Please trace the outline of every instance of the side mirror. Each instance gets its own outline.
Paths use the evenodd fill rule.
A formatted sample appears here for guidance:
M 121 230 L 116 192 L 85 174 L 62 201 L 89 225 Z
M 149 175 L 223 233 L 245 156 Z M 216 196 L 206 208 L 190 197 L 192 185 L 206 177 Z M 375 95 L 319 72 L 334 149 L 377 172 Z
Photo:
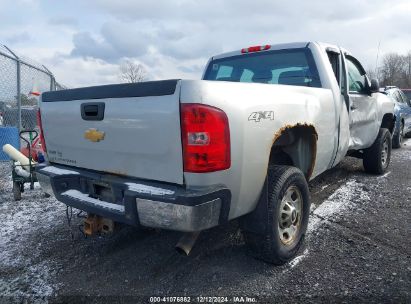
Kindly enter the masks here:
M 371 83 L 370 88 L 371 93 L 374 93 L 379 92 L 379 81 L 376 79 L 371 79 Z

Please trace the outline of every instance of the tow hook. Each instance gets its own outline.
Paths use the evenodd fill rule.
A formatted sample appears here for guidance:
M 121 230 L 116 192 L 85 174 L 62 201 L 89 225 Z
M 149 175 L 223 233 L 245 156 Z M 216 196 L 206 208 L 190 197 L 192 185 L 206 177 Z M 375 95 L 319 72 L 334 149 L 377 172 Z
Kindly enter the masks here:
M 114 230 L 114 221 L 111 220 L 106 218 L 101 217 L 97 215 L 92 214 L 88 214 L 87 217 L 84 222 L 84 233 L 89 236 L 100 232 L 103 233 L 112 233 Z

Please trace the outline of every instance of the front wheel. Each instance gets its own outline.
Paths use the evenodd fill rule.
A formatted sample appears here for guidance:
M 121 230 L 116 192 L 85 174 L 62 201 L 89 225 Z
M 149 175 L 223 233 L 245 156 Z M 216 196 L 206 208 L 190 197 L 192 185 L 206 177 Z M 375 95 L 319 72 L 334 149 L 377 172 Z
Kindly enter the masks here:
M 363 165 L 366 172 L 376 174 L 383 174 L 387 168 L 390 162 L 391 153 L 392 145 L 392 141 L 391 134 L 388 129 L 381 128 L 375 141 L 372 146 L 364 150 L 363 157 Z
M 309 191 L 306 179 L 302 172 L 298 168 L 287 166 L 270 166 L 264 187 L 256 209 L 242 219 L 241 224 L 245 241 L 250 253 L 255 257 L 269 263 L 280 265 L 286 263 L 296 255 L 303 241 L 308 222 L 310 205 Z

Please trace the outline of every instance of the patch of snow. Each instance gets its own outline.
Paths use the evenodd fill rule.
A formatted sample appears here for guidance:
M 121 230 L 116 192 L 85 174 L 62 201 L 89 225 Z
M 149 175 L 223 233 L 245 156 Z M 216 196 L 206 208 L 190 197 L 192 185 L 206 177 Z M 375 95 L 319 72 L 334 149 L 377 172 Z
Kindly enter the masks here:
M 134 191 L 140 193 L 145 193 L 155 195 L 171 195 L 175 193 L 174 191 L 166 189 L 149 186 L 140 184 L 132 183 L 126 183 L 127 186 L 130 191 Z
M 70 170 L 63 169 L 52 166 L 47 166 L 41 169 L 41 171 L 43 171 L 51 173 L 58 175 L 67 175 L 71 174 L 71 175 L 75 174 L 79 174 L 78 172 Z
M 405 148 L 400 148 L 402 149 L 399 149 L 396 155 L 400 160 L 405 161 L 410 161 L 411 159 L 411 155 L 410 150 Z M 407 145 L 411 146 L 411 143 Z
M 311 203 L 310 208 L 310 212 L 313 212 L 317 207 L 315 203 Z
M 377 179 L 385 178 L 386 177 L 391 174 L 391 171 L 386 172 L 384 175 L 381 176 L 378 176 Z
M 322 223 L 326 220 L 331 220 L 338 215 L 346 211 L 350 208 L 354 206 L 354 201 L 370 201 L 370 198 L 368 194 L 364 189 L 364 184 L 351 179 L 349 180 L 332 194 L 313 211 L 308 224 L 307 230 L 307 234 L 313 233 L 313 231 L 317 230 Z
M 371 200 L 368 194 L 363 188 L 364 184 L 358 182 L 354 180 L 350 180 L 339 188 L 325 201 L 317 208 L 314 210 L 313 214 L 318 216 L 321 218 L 328 219 L 332 218 L 335 214 L 340 213 L 345 210 L 351 206 L 354 198 L 358 200 L 365 201 Z
M 321 191 L 322 191 L 328 187 L 330 185 L 324 185 L 323 187 L 322 185 Z
M 403 140 L 403 144 L 410 144 L 411 146 L 411 138 L 404 138 Z
M 44 198 L 41 189 L 37 187 L 33 190 L 27 190 L 22 195 L 22 201 L 14 202 L 12 191 L 11 168 L 9 163 L 0 163 L 0 274 L 0 295 L 15 298 L 46 297 L 51 295 L 59 287 L 52 282 L 55 271 L 59 267 L 54 260 L 42 257 L 43 247 L 41 242 L 36 242 L 42 235 L 42 231 L 49 230 L 65 221 L 65 206 L 53 198 Z
M 307 249 L 305 249 L 302 255 L 300 255 L 296 257 L 288 263 L 291 269 L 292 268 L 293 268 L 299 264 L 302 260 L 308 256 L 309 252 L 309 250 Z
M 311 216 L 310 215 L 309 221 L 307 226 L 307 230 L 306 234 L 309 235 L 314 231 L 318 229 L 318 228 L 322 222 L 322 221 L 319 217 Z
M 117 204 L 110 203 L 93 198 L 88 196 L 88 194 L 85 194 L 77 190 L 72 189 L 64 192 L 61 195 L 70 197 L 81 201 L 85 201 L 89 203 L 98 207 L 103 207 L 101 208 L 113 210 L 124 213 L 125 209 L 124 206 Z

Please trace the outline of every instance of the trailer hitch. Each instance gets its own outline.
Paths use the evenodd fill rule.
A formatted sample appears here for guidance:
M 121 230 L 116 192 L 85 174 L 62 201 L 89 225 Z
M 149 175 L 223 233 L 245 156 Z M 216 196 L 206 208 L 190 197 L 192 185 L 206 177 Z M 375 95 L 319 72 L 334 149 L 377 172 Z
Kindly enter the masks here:
M 89 236 L 90 236 L 97 233 L 111 233 L 114 231 L 114 227 L 115 225 L 114 221 L 97 215 L 92 214 L 88 214 L 84 222 L 84 233 Z

